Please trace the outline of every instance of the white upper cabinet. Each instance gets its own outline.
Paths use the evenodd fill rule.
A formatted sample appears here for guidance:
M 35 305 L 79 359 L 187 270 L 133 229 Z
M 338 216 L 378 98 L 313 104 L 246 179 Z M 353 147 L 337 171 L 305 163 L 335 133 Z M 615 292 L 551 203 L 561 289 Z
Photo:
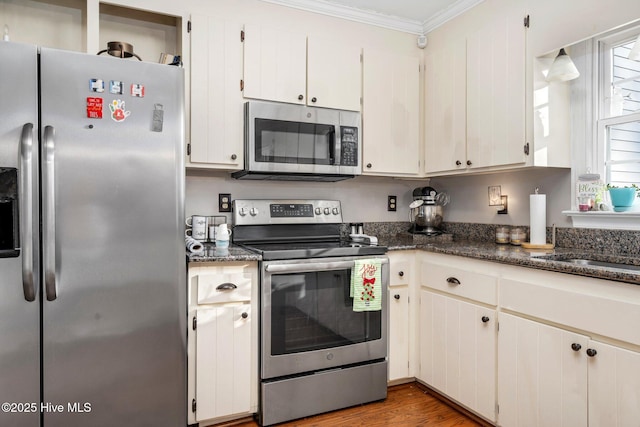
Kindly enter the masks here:
M 433 33 L 434 43 L 429 44 L 425 52 L 425 174 L 432 175 L 497 170 L 524 166 L 527 161 L 525 112 L 526 76 L 526 29 L 524 24 L 525 10 L 523 1 L 487 0 Z
M 365 48 L 363 56 L 363 109 L 362 113 L 363 127 L 363 174 L 372 175 L 413 176 L 419 173 L 420 148 L 419 133 L 420 115 L 419 100 L 419 60 L 417 56 L 402 55 L 391 52 Z
M 306 104 L 306 36 L 266 26 L 249 24 L 245 25 L 244 42 L 244 97 L 282 102 Z
M 359 111 L 361 94 L 361 48 L 334 40 L 324 39 L 286 31 L 261 25 L 247 24 L 245 28 L 244 49 L 244 97 L 322 107 Z
M 522 163 L 526 162 L 525 145 L 525 45 L 524 9 L 516 8 L 497 16 L 467 38 L 467 165 L 471 168 L 485 168 Z
M 192 51 L 199 53 L 191 58 L 191 134 L 188 167 L 204 167 L 216 169 L 233 170 L 241 169 L 243 164 L 243 101 L 240 83 L 242 76 L 242 45 L 241 38 L 242 24 L 232 23 L 201 15 L 194 15 L 192 19 L 191 43 Z
M 425 172 L 432 173 L 466 169 L 466 42 L 464 37 L 457 37 L 445 41 L 440 48 L 432 49 L 427 48 L 425 56 Z
M 307 41 L 307 104 L 314 106 L 347 110 L 361 111 L 362 82 L 361 47 L 316 37 L 309 37 Z

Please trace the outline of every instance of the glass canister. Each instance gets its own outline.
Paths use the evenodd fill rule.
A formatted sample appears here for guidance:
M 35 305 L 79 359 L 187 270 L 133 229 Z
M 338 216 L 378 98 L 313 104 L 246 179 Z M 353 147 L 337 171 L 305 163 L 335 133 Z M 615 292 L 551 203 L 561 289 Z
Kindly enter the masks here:
M 501 244 L 508 244 L 510 241 L 510 232 L 509 227 L 502 226 L 498 226 L 497 228 L 496 226 L 496 235 L 495 239 L 496 243 Z
M 524 229 L 517 227 L 515 227 L 511 229 L 510 236 L 510 243 L 513 245 L 521 245 L 526 239 L 526 233 Z

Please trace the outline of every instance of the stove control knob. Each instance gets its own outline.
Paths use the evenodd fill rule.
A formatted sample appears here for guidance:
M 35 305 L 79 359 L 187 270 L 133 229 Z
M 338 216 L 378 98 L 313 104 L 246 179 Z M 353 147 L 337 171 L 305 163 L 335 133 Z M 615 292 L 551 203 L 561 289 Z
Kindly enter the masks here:
M 329 215 L 330 211 L 330 209 L 328 208 L 324 208 L 324 213 L 325 215 Z
M 251 208 L 249 213 L 250 213 L 251 216 L 256 216 L 259 212 L 257 208 Z
M 322 212 L 321 208 L 317 207 L 315 209 L 315 213 L 316 215 L 320 215 Z
M 240 216 L 246 216 L 246 209 L 243 207 L 241 207 L 238 212 Z
M 333 208 L 332 211 L 333 215 L 338 215 L 339 211 L 338 208 Z

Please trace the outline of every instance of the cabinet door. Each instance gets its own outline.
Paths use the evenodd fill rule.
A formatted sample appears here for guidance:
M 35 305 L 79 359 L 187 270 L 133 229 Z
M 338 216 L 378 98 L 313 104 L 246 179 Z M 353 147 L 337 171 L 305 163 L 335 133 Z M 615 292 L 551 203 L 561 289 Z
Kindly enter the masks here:
M 240 413 L 247 413 L 251 411 L 251 344 L 251 305 L 246 303 L 232 306 L 219 306 L 197 310 L 196 349 L 196 420 L 200 421 Z
M 426 174 L 445 171 L 460 170 L 466 170 L 466 42 L 463 38 L 449 40 L 438 50 L 432 51 L 428 49 L 425 53 L 425 169 Z
M 457 401 L 492 421 L 496 419 L 496 311 L 488 308 L 454 299 L 423 289 L 420 298 L 420 379 Z
M 587 337 L 507 314 L 501 313 L 498 352 L 499 425 L 507 427 L 536 426 L 555 426 L 562 427 L 587 425 L 587 358 L 585 353 L 588 343 Z
M 389 350 L 388 381 L 410 377 L 409 376 L 409 290 L 407 286 L 402 286 L 398 287 L 389 287 Z
M 415 175 L 419 173 L 420 146 L 419 141 L 419 61 L 417 57 L 403 55 L 366 48 L 363 57 L 363 166 L 363 174 L 376 175 L 394 175 L 398 176 Z
M 331 40 L 314 37 L 309 37 L 307 43 L 307 105 L 347 110 L 360 111 L 362 69 L 361 60 L 361 47 L 349 44 L 342 41 Z
M 293 33 L 265 26 L 247 24 L 245 28 L 244 49 L 244 97 L 291 103 L 305 104 L 306 74 L 306 35 Z
M 242 77 L 242 44 L 240 38 L 241 24 L 218 20 L 202 15 L 193 15 L 192 20 L 191 47 L 193 53 L 191 63 L 191 143 L 190 166 L 199 166 L 229 170 L 239 170 L 243 164 L 243 111 L 242 94 L 240 90 L 240 81 Z
M 518 6 L 494 15 L 492 21 L 467 38 L 467 158 L 470 168 L 478 168 L 523 163 L 527 160 L 524 152 L 525 138 L 525 29 L 523 25 L 524 12 Z
M 611 427 L 636 426 L 640 424 L 640 353 L 627 350 L 597 342 L 592 340 L 589 344 L 589 348 L 598 352 L 592 357 L 588 357 L 589 381 L 588 389 L 589 399 L 589 427 Z

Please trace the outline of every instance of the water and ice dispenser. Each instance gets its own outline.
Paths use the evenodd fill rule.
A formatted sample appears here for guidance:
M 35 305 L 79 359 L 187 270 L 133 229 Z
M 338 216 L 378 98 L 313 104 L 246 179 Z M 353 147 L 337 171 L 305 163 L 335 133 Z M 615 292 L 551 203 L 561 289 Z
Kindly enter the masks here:
M 0 257 L 14 257 L 19 255 L 20 242 L 19 241 L 19 224 L 18 191 L 18 184 L 17 169 L 0 167 Z

